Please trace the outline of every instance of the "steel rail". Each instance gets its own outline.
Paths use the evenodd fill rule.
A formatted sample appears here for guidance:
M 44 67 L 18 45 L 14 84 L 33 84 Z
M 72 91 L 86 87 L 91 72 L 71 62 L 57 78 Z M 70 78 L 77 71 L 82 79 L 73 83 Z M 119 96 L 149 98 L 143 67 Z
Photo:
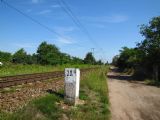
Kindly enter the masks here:
M 0 77 L 0 88 L 2 88 L 14 86 L 23 84 L 30 83 L 38 81 L 42 81 L 50 79 L 55 79 L 64 77 L 64 72 L 62 71 L 55 71 L 53 72 L 38 73 L 30 74 L 25 74 L 12 76 L 8 76 Z M 98 68 L 87 68 L 85 69 L 81 69 L 81 73 L 84 74 L 88 71 L 93 70 Z

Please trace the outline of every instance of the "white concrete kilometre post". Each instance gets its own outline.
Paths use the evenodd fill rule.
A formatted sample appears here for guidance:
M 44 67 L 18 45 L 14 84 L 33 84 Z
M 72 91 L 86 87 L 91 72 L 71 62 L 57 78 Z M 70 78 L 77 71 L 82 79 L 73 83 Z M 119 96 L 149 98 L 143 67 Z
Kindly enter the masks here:
M 79 92 L 80 76 L 80 70 L 75 68 L 65 68 L 65 99 L 69 102 L 75 105 L 77 102 L 79 98 Z

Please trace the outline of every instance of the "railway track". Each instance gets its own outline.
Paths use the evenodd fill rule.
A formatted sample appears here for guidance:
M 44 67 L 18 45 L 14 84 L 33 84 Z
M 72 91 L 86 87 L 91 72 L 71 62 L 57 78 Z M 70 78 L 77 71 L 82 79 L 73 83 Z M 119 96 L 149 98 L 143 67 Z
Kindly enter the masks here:
M 42 81 L 50 79 L 60 78 L 64 77 L 64 72 L 62 71 L 56 71 L 54 72 L 39 73 L 31 74 L 25 74 L 21 75 L 11 76 L 0 77 L 0 88 L 2 88 L 14 86 L 22 84 L 30 83 L 38 81 Z M 98 68 L 88 68 L 86 69 L 81 69 L 81 73 L 83 74 L 87 72 L 88 71 L 93 70 Z

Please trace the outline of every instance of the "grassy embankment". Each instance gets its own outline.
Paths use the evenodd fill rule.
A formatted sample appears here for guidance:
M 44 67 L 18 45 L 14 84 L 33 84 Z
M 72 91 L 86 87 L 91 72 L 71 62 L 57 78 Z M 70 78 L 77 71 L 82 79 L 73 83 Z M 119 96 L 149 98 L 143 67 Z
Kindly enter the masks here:
M 84 104 L 83 105 L 71 106 L 66 103 L 65 102 L 62 96 L 58 96 L 54 94 L 49 94 L 43 97 L 34 100 L 29 103 L 28 105 L 14 113 L 8 114 L 10 113 L 2 113 L 0 114 L 0 118 L 8 120 L 29 120 L 27 119 L 34 120 L 52 120 L 63 119 L 84 120 L 108 120 L 110 115 L 109 108 L 108 95 L 108 91 L 106 82 L 106 78 L 105 73 L 106 69 L 102 68 L 104 69 L 99 69 L 86 74 L 81 80 L 80 91 L 80 98 L 83 102 Z M 60 93 L 62 93 L 63 89 Z
M 47 72 L 58 71 L 65 70 L 63 69 L 67 67 L 71 67 L 84 68 L 94 67 L 96 66 L 86 65 L 85 64 L 79 65 L 68 65 L 70 64 L 62 65 L 55 66 L 49 65 L 44 66 L 40 65 L 28 65 L 16 64 L 18 65 L 10 64 L 6 64 L 8 65 L 0 66 L 0 77 L 3 76 L 9 76 L 14 75 L 27 74 L 36 73 Z

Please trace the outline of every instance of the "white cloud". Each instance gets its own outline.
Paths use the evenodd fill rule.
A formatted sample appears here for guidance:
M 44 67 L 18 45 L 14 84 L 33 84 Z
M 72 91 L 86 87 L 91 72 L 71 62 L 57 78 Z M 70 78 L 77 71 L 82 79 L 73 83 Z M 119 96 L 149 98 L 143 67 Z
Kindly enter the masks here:
M 54 5 L 51 5 L 52 8 L 59 8 L 61 6 L 57 4 Z
M 113 16 L 105 17 L 103 18 L 105 19 L 104 22 L 118 23 L 124 22 L 128 20 L 128 17 L 124 15 L 111 15 Z
M 98 22 L 105 23 L 103 22 L 108 23 L 121 23 L 126 21 L 129 19 L 128 16 L 124 15 L 113 14 L 115 15 L 105 16 L 91 17 L 82 17 L 83 21 L 84 20 L 95 22 Z
M 100 24 L 94 23 L 89 25 L 91 25 L 91 26 L 99 28 L 105 28 L 105 25 L 104 24 Z
M 37 14 L 42 15 L 43 14 L 47 14 L 53 12 L 51 10 L 47 9 L 48 10 L 43 10 L 37 13 Z
M 34 48 L 36 44 L 32 43 L 14 43 L 13 45 L 19 48 Z
M 62 38 L 63 37 L 58 37 L 57 41 L 62 44 L 74 44 L 75 42 L 75 41 L 68 37 Z
M 55 27 L 54 30 L 60 34 L 65 34 L 71 32 L 72 32 L 76 29 L 75 28 L 71 26 L 69 27 Z
M 55 31 L 59 34 L 63 36 L 61 37 L 57 37 L 56 41 L 57 41 L 58 44 L 63 46 L 64 45 L 74 44 L 77 42 L 75 40 L 70 37 L 69 38 L 70 34 L 77 28 L 70 26 L 66 27 L 62 27 L 58 26 L 59 27 L 54 27 L 54 31 Z

